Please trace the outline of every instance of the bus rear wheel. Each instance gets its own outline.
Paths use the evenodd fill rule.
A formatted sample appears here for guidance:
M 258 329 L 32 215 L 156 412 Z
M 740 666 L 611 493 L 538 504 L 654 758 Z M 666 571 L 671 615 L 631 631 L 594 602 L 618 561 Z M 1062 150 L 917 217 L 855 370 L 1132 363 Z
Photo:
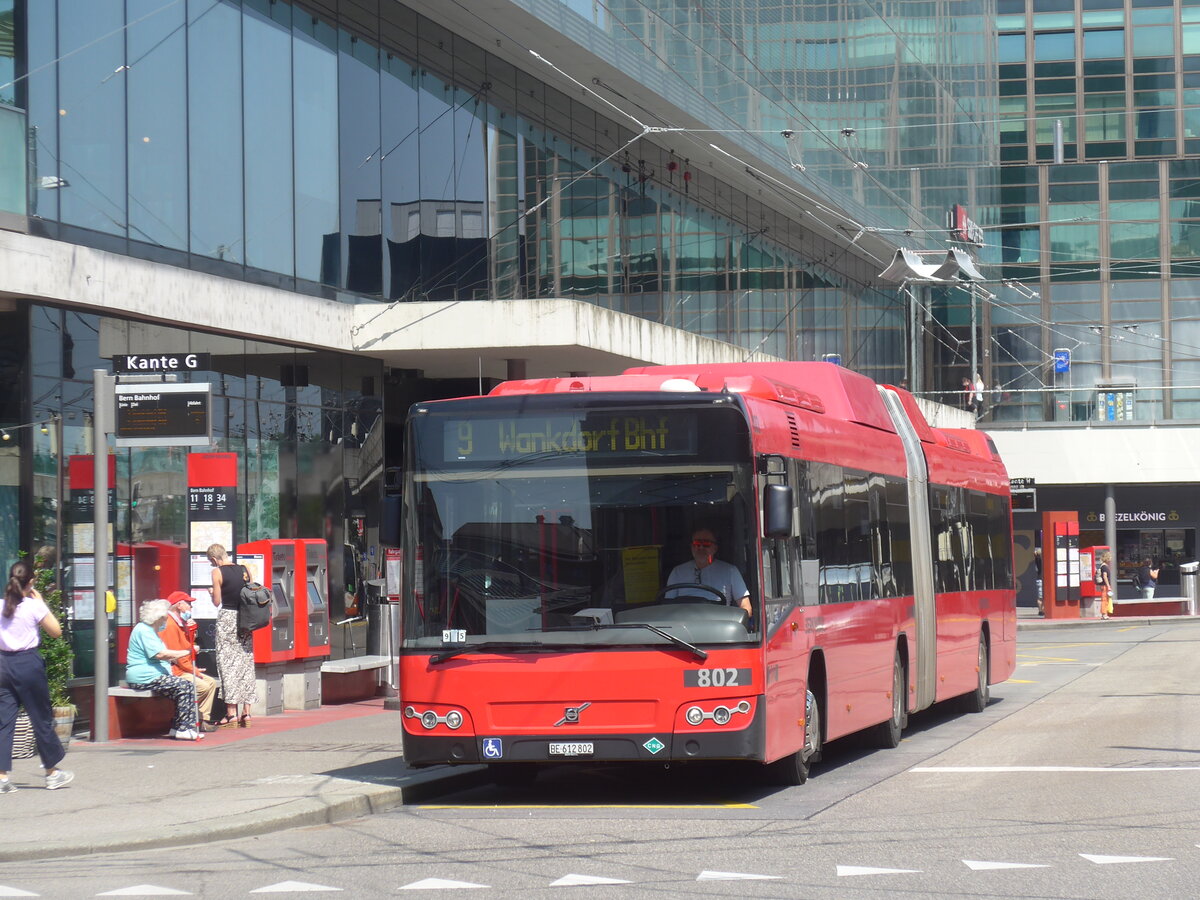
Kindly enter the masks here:
M 977 653 L 977 682 L 975 690 L 962 696 L 961 701 L 962 709 L 967 712 L 974 713 L 982 712 L 987 706 L 990 700 L 990 689 L 988 681 L 989 665 L 989 655 L 988 648 L 985 638 L 981 635 Z
M 874 736 L 877 744 L 884 749 L 891 749 L 897 747 L 901 740 L 903 730 L 907 723 L 907 709 L 905 687 L 905 674 L 899 651 L 894 653 L 893 678 L 891 704 L 891 715 L 888 720 L 874 727 Z

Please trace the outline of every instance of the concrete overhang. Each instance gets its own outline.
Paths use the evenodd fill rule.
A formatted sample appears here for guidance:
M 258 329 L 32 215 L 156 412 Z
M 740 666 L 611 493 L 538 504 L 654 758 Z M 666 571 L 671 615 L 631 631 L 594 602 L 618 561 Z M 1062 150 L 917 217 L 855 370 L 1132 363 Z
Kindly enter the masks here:
M 508 378 L 508 360 L 522 360 L 526 377 L 567 375 L 571 373 L 614 374 L 633 365 L 742 361 L 748 356 L 742 348 L 574 299 L 422 302 L 414 303 L 340 302 L 242 282 L 39 237 L 0 231 L 0 298 L 29 299 L 142 322 L 147 326 L 129 329 L 114 352 L 175 352 L 198 347 L 179 346 L 179 333 L 168 333 L 168 327 L 192 329 L 258 343 L 250 352 L 267 353 L 287 347 L 325 349 L 379 358 L 387 367 L 422 370 L 430 378 Z M 767 362 L 775 358 L 756 352 L 748 358 Z
M 1129 423 L 1071 427 L 1035 426 L 1009 429 L 987 428 L 1011 477 L 1034 478 L 1039 485 L 1167 484 L 1195 482 L 1200 466 L 1200 447 L 1196 443 L 1196 423 L 1147 425 Z

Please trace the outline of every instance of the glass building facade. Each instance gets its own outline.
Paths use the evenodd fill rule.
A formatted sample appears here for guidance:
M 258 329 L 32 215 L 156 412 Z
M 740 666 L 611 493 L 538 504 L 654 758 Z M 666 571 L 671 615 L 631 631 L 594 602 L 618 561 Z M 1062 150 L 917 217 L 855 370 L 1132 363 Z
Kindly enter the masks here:
M 571 298 L 789 360 L 830 356 L 881 381 L 945 390 L 966 372 L 961 338 L 971 318 L 967 291 L 903 290 L 878 278 L 898 247 L 945 254 L 948 211 L 961 204 L 982 222 L 997 210 L 996 40 L 989 6 L 980 0 L 798 1 L 510 2 L 478 11 L 421 0 L 0 0 L 0 228 L 251 285 L 356 305 Z M 135 323 L 65 295 L 0 301 L 4 378 L 21 389 L 0 396 L 0 423 L 13 436 L 0 447 L 0 559 L 45 542 L 77 556 L 67 474 L 72 458 L 91 453 L 92 371 L 120 352 L 210 352 L 214 405 L 214 450 L 238 454 L 237 539 L 324 536 L 329 549 L 335 619 L 377 543 L 384 471 L 401 450 L 384 433 L 402 420 L 404 402 L 475 391 L 475 385 L 422 383 L 414 373 L 397 388 L 380 360 L 292 346 L 242 333 L 246 323 L 212 321 L 189 328 Z M 113 516 L 117 543 L 183 542 L 186 454 L 148 447 L 118 451 Z
M 865 3 L 742 2 L 703 8 L 681 2 L 562 5 L 553 22 L 609 63 L 658 77 L 671 102 L 655 113 L 626 102 L 599 80 L 567 94 L 555 66 L 503 21 L 490 22 L 499 42 L 517 41 L 526 70 L 399 3 L 248 0 L 132 0 L 123 4 L 57 0 L 19 4 L 13 102 L 28 115 L 34 228 L 48 236 L 217 274 L 355 302 L 573 297 L 786 358 L 817 359 L 829 353 L 881 380 L 898 381 L 912 367 L 906 297 L 875 279 L 889 258 L 853 245 L 866 232 L 917 249 L 945 249 L 945 211 L 964 203 L 980 216 L 994 205 L 995 107 L 991 25 L 982 2 L 892 3 L 881 11 Z M 710 175 L 712 157 L 746 159 L 753 190 Z M 814 208 L 834 217 L 835 226 L 808 215 Z M 517 12 L 546 7 L 517 2 Z
M 999 0 L 997 21 L 1002 155 L 1000 211 L 1003 278 L 1013 280 L 987 308 L 997 422 L 1200 419 L 1200 206 L 1200 9 L 1185 0 L 1138 0 L 1130 5 L 1106 0 Z M 1070 351 L 1070 371 L 1056 371 L 1055 352 Z M 1060 161 L 1056 159 L 1056 130 L 1061 128 Z

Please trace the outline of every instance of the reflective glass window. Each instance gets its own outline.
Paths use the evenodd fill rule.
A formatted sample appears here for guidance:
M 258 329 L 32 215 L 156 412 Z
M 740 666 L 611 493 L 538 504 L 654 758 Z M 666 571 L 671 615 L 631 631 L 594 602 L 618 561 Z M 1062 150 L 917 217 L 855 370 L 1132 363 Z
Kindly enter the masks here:
M 1090 59 L 1113 57 L 1124 57 L 1124 29 L 1112 29 L 1110 30 L 1093 30 L 1085 31 L 1083 35 L 1083 53 L 1085 58 Z
M 1050 249 L 1054 263 L 1068 263 L 1076 261 L 1092 260 L 1099 258 L 1099 225 L 1072 224 L 1070 225 L 1049 225 Z
M 1104 141 L 1119 140 L 1125 138 L 1125 127 L 1126 115 L 1124 94 L 1101 94 L 1084 96 L 1085 116 L 1085 139 L 1089 141 Z
M 1173 53 L 1174 43 L 1174 32 L 1171 26 L 1136 27 L 1133 31 L 1133 56 L 1138 57 L 1147 57 L 1168 56 Z
M 292 47 L 290 6 L 265 0 L 245 0 L 243 23 L 243 133 L 245 148 L 245 182 L 246 264 L 290 276 L 294 270 L 293 201 Z
M 407 295 L 417 287 L 420 276 L 420 198 L 417 175 L 420 169 L 417 113 L 418 109 L 417 72 L 409 62 L 389 54 L 382 62 L 381 87 L 381 135 L 383 148 L 381 170 L 383 197 L 383 226 L 387 250 L 384 264 L 387 275 L 386 295 L 393 300 Z M 507 179 L 511 190 L 516 191 L 515 170 Z M 509 211 L 509 222 L 515 222 L 515 211 Z
M 1131 17 L 1131 24 L 1138 25 L 1169 24 L 1173 18 L 1172 3 L 1168 0 L 1164 2 L 1142 4 L 1135 2 Z M 1152 6 L 1157 8 L 1136 8 L 1143 5 L 1148 7 Z
M 188 3 L 188 123 L 190 201 L 190 249 L 194 254 L 242 263 L 245 251 L 243 224 L 243 176 L 241 32 L 241 15 L 237 8 L 225 3 L 193 2 Z
M 1123 201 L 1110 203 L 1109 212 L 1109 219 L 1114 221 L 1125 220 L 1145 220 L 1150 219 L 1157 220 L 1159 213 L 1159 205 L 1157 201 L 1146 200 L 1144 201 Z
M 1062 60 L 1073 59 L 1075 55 L 1075 36 L 1073 32 L 1048 32 L 1034 35 L 1034 56 L 1037 61 Z
M 1196 108 L 1183 108 L 1184 137 L 1196 137 L 1200 136 L 1200 109 Z
M 1153 107 L 1174 106 L 1176 95 L 1175 91 L 1139 91 L 1134 94 L 1134 102 L 1136 107 Z
M 1200 53 L 1200 25 L 1183 25 L 1181 30 L 1182 34 L 1181 39 L 1182 43 L 1181 48 L 1182 52 L 1186 54 L 1196 54 Z
M 1116 9 L 1104 10 L 1086 10 L 1081 13 L 1081 24 L 1085 29 L 1102 26 L 1124 25 L 1125 21 L 1124 11 L 1119 8 L 1121 4 L 1118 0 Z
M 1141 139 L 1166 138 L 1173 137 L 1175 133 L 1175 116 L 1173 110 L 1145 110 L 1136 112 L 1135 119 L 1137 126 L 1136 138 Z
M 380 98 L 380 52 L 373 44 L 342 31 L 339 35 L 337 88 L 340 111 L 341 208 L 340 213 L 341 232 L 337 239 L 337 255 L 340 262 L 340 283 L 349 290 L 365 294 L 380 294 L 383 290 L 383 250 L 380 157 L 381 153 Z M 416 171 L 422 171 L 426 160 L 422 159 Z
M 60 162 L 58 175 L 66 184 L 58 190 L 63 222 L 102 232 L 126 234 L 125 71 L 126 65 L 123 4 L 96 3 L 91 0 L 60 0 L 58 58 Z
M 129 237 L 176 249 L 187 249 L 187 144 L 185 55 L 185 8 L 181 5 L 163 7 L 161 0 L 127 0 L 127 48 L 130 68 L 123 74 L 128 83 L 128 109 Z
M 1002 63 L 1009 63 L 1024 62 L 1026 58 L 1026 49 L 1025 34 L 1002 34 L 998 36 L 998 61 Z
M 0 0 L 0 104 L 16 106 L 16 91 L 13 82 L 15 75 L 15 48 L 14 0 Z M 3 39 L 7 34 L 8 40 Z
M 338 284 L 338 275 L 333 264 L 338 230 L 338 71 L 335 30 L 316 17 L 295 16 L 293 47 L 293 105 L 295 177 L 295 262 L 297 277 L 327 284 Z

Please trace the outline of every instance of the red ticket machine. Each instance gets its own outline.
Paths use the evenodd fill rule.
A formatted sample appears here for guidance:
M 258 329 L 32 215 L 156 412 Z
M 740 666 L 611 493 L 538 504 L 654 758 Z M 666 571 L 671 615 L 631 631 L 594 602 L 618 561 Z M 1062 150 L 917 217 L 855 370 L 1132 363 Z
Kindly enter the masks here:
M 1103 555 L 1110 550 L 1108 546 L 1095 546 L 1079 549 L 1081 579 L 1080 585 L 1081 610 L 1085 610 L 1084 614 L 1092 616 L 1100 616 L 1103 611 L 1101 606 L 1103 591 L 1100 575 Z M 1114 579 L 1110 567 L 1110 580 Z
M 296 584 L 295 588 L 296 608 L 296 658 L 328 657 L 330 653 L 330 618 L 328 602 L 328 551 L 326 542 L 322 539 L 297 539 L 296 544 Z
M 295 598 L 296 543 L 289 539 L 266 539 L 237 546 L 238 560 L 250 570 L 252 580 L 258 580 L 271 591 L 273 596 L 271 624 L 253 633 L 254 656 L 256 663 L 269 663 L 284 662 L 295 658 Z

